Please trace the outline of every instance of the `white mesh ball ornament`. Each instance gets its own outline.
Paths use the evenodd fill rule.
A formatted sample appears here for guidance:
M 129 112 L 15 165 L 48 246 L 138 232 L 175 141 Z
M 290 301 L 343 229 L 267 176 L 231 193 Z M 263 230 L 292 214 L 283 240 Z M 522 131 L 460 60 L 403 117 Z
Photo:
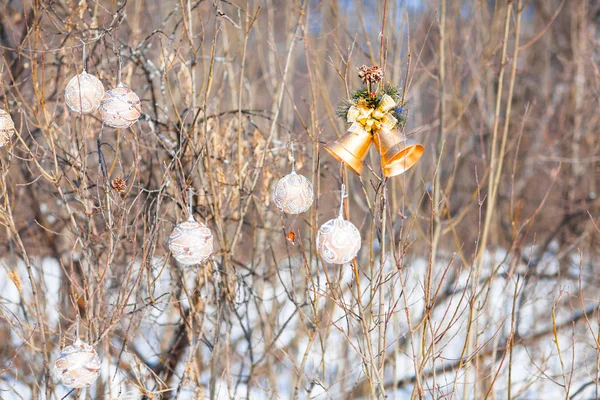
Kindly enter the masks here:
M 169 248 L 174 258 L 180 263 L 186 265 L 192 265 L 199 264 L 206 260 L 213 252 L 213 237 L 211 231 L 204 223 L 195 221 L 191 215 L 188 220 L 177 225 L 174 229 L 169 238 Z
M 77 338 L 73 345 L 65 347 L 60 353 L 54 364 L 54 369 L 57 376 L 64 385 L 76 388 L 82 388 L 90 385 L 99 377 L 101 363 L 100 359 L 94 348 Z
M 15 132 L 15 128 L 14 123 L 9 113 L 2 109 L 0 109 L 0 147 L 2 147 L 9 143 L 11 138 Z
M 73 77 L 68 83 L 65 89 L 65 101 L 71 110 L 78 113 L 88 114 L 94 112 L 99 106 L 105 94 L 105 91 L 102 82 L 95 76 L 83 71 L 82 73 Z
M 116 88 L 107 91 L 102 100 L 100 106 L 100 114 L 103 122 L 110 127 L 123 129 L 131 126 L 138 120 L 141 114 L 141 103 L 139 97 L 135 93 L 122 83 L 119 83 Z
M 305 212 L 310 208 L 313 202 L 314 196 L 312 183 L 305 177 L 293 171 L 279 180 L 274 187 L 273 192 L 273 198 L 276 205 L 280 210 L 288 214 L 299 214 Z
M 339 214 L 337 218 L 329 220 L 321 226 L 317 234 L 316 243 L 320 255 L 326 262 L 334 264 L 344 264 L 349 262 L 355 258 L 361 247 L 361 236 L 359 231 L 355 225 L 343 218 L 343 198 L 347 196 L 345 193 L 345 186 L 342 184 L 342 199 Z

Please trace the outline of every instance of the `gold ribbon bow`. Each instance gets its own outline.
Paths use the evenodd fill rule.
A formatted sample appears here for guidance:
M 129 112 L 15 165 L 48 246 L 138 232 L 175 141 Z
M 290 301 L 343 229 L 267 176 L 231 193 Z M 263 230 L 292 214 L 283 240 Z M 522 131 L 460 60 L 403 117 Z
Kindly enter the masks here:
M 397 125 L 397 120 L 390 111 L 396 107 L 396 104 L 392 97 L 386 94 L 381 98 L 380 105 L 376 108 L 370 108 L 363 102 L 349 108 L 347 115 L 347 120 L 351 125 L 348 130 L 351 132 L 360 134 L 365 132 L 372 134 L 380 130 L 388 132 L 392 130 Z

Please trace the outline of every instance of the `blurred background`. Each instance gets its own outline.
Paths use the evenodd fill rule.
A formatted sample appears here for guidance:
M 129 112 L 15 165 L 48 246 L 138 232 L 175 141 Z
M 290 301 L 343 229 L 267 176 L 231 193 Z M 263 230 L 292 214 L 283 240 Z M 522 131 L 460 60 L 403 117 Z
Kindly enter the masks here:
M 591 399 L 600 398 L 599 297 L 600 156 L 598 98 L 600 91 L 600 3 L 590 0 L 381 0 L 377 1 L 129 0 L 0 0 L 0 106 L 11 114 L 18 132 L 0 152 L 0 395 L 4 399 L 126 399 L 291 399 L 448 398 Z M 403 88 L 406 135 L 426 147 L 420 162 L 401 176 L 385 179 L 374 147 L 359 178 L 324 151 L 322 145 L 343 135 L 347 126 L 336 117 L 336 107 L 360 86 L 359 66 L 381 65 L 387 82 Z M 64 86 L 85 67 L 99 78 L 108 91 L 121 80 L 141 98 L 142 117 L 128 130 L 103 126 L 98 113 L 80 116 L 65 106 Z M 342 182 L 349 192 L 344 215 L 358 227 L 364 241 L 356 261 L 342 266 L 324 264 L 314 247 L 318 226 L 337 215 Z M 213 231 L 216 251 L 206 264 L 182 267 L 170 256 L 167 239 L 176 224 L 188 218 L 188 187 L 194 187 L 193 214 Z M 52 366 L 61 348 L 75 340 L 77 315 L 81 339 L 95 346 L 103 362 L 100 377 L 90 388 L 72 391 L 59 383 Z M 294 142 L 296 170 L 314 183 L 315 201 L 311 210 L 297 216 L 281 214 L 272 200 L 272 186 L 291 170 L 290 142 Z

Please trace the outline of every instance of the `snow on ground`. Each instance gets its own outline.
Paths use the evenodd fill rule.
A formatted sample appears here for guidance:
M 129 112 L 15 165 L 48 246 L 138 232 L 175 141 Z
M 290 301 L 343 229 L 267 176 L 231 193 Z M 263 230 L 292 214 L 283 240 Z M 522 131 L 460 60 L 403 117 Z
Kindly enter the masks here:
M 232 354 L 230 367 L 234 374 L 231 380 L 219 379 L 216 386 L 218 399 L 247 398 L 259 400 L 273 398 L 276 389 L 276 398 L 286 399 L 293 395 L 297 367 L 302 363 L 306 349 L 310 346 L 304 368 L 304 379 L 299 392 L 300 398 L 307 398 L 308 381 L 312 381 L 311 399 L 334 399 L 365 376 L 359 351 L 364 351 L 364 332 L 356 318 L 347 318 L 343 309 L 326 297 L 330 293 L 325 274 L 315 263 L 312 267 L 313 280 L 307 280 L 298 262 L 292 274 L 284 265 L 275 283 L 254 281 L 252 277 L 246 277 L 243 285 L 238 286 L 239 295 L 262 298 L 262 302 L 250 301 L 237 306 L 245 331 L 238 322 L 232 326 L 227 339 Z M 442 295 L 432 314 L 433 330 L 437 336 L 435 347 L 435 369 L 446 365 L 448 369 L 426 378 L 422 385 L 441 395 L 455 390 L 460 398 L 466 390 L 468 399 L 483 396 L 480 386 L 473 385 L 473 369 L 456 375 L 452 367 L 459 359 L 466 341 L 467 319 L 470 311 L 468 297 L 462 294 L 472 286 L 468 270 L 463 269 L 449 289 L 449 295 Z M 394 310 L 386 335 L 390 360 L 385 371 L 385 380 L 389 383 L 411 379 L 414 373 L 413 349 L 419 349 L 420 340 L 419 331 L 411 336 L 406 313 L 408 308 L 413 326 L 421 319 L 425 304 L 423 298 L 427 261 L 422 259 L 405 260 L 402 282 L 396 274 L 390 291 L 385 293 L 386 312 Z M 180 316 L 169 307 L 175 300 L 187 307 L 185 293 L 178 299 L 172 298 L 174 280 L 166 269 L 156 279 L 149 293 L 146 281 L 136 289 L 132 299 L 145 298 L 150 293 L 157 301 L 154 307 L 147 307 L 135 314 L 137 319 L 126 317 L 118 326 L 126 332 L 132 323 L 137 328 L 135 337 L 121 355 L 123 361 L 139 366 L 136 373 L 143 382 L 149 371 L 140 365 L 132 348 L 152 365 L 166 352 L 165 343 Z M 563 383 L 563 372 L 552 335 L 545 335 L 524 346 L 514 346 L 512 366 L 512 394 L 520 398 L 561 398 L 566 394 L 558 383 Z M 488 298 L 486 307 L 474 310 L 476 316 L 477 346 L 488 343 L 487 349 L 505 346 L 510 332 L 515 280 L 503 278 L 509 266 L 505 262 L 485 294 Z M 551 329 L 551 309 L 561 292 L 580 290 L 576 287 L 557 286 L 553 280 L 539 280 L 518 298 L 518 332 L 524 339 Z M 571 385 L 575 389 L 596 376 L 598 360 L 595 341 L 585 325 L 560 330 L 558 337 L 567 372 L 574 368 L 578 371 Z M 35 278 L 40 281 L 45 301 L 44 308 L 51 330 L 57 331 L 60 316 L 57 312 L 62 271 L 57 261 L 45 258 L 33 261 Z M 0 262 L 0 306 L 6 318 L 16 322 L 25 320 L 18 288 L 9 276 L 13 263 L 5 259 Z M 101 380 L 110 381 L 110 398 L 139 398 L 139 393 L 131 383 L 132 378 L 116 366 L 115 359 L 106 357 L 104 346 L 97 349 L 103 358 Z M 266 362 L 277 364 L 276 388 L 267 377 L 251 386 L 235 377 L 247 372 L 249 344 L 256 361 L 269 349 L 271 355 Z M 500 368 L 495 389 L 496 395 L 503 399 L 507 389 L 508 363 L 502 352 L 490 364 L 488 357 L 482 362 L 492 378 Z M 32 397 L 29 389 L 8 376 L 0 382 L 1 397 L 6 400 Z M 314 293 L 321 293 L 318 305 L 321 319 L 333 322 L 322 326 L 311 344 L 306 333 L 310 330 L 313 316 L 309 306 Z M 343 296 L 337 300 L 349 306 L 355 301 L 348 288 L 353 284 L 353 272 L 345 265 L 338 284 Z M 480 287 L 505 254 L 502 250 L 486 255 Z M 16 265 L 23 298 L 29 303 L 32 295 L 25 266 L 21 261 Z M 198 389 L 189 381 L 181 388 L 179 399 L 207 397 L 207 388 Z M 542 260 L 537 269 L 555 274 L 559 267 L 550 255 Z M 11 330 L 12 346 L 22 346 L 27 332 L 18 328 Z M 409 395 L 414 386 L 407 384 L 401 389 L 389 391 L 391 398 L 402 399 Z M 447 261 L 434 268 L 434 287 L 438 284 L 447 265 Z M 363 305 L 370 301 L 368 278 L 362 277 Z M 214 319 L 206 317 L 204 329 L 208 337 L 214 337 Z M 562 307 L 557 313 L 558 324 L 569 320 L 572 313 Z M 260 322 L 276 309 L 273 326 L 260 328 Z M 582 391 L 582 396 L 595 397 L 596 385 L 591 385 Z M 208 347 L 201 344 L 199 349 L 207 363 L 212 354 Z M 197 271 L 189 270 L 185 272 L 190 291 Z M 288 293 L 303 294 L 306 298 L 296 297 L 299 308 L 288 297 Z M 159 271 L 165 260 L 156 258 L 152 271 Z M 185 356 L 175 372 L 182 375 L 185 367 Z M 204 371 L 201 381 L 207 385 L 211 376 Z M 56 394 L 63 397 L 69 391 L 62 386 Z M 308 291 L 297 290 L 306 282 L 310 285 Z M 376 341 L 377 329 L 372 329 L 371 340 Z M 336 270 L 331 270 L 328 277 L 337 279 Z M 207 305 L 207 315 L 214 313 L 214 307 Z M 374 324 L 378 316 L 370 314 L 370 323 Z M 251 343 L 245 340 L 247 331 L 251 332 Z M 122 343 L 113 341 L 111 345 L 121 349 Z M 133 266 L 134 275 L 139 272 L 140 264 Z M 385 272 L 394 272 L 390 263 L 385 268 Z M 132 303 L 125 311 L 134 311 L 136 306 Z M 571 262 L 577 266 L 578 258 L 575 254 Z M 582 308 L 575 303 L 573 314 Z M 88 392 L 95 398 L 95 387 Z M 107 279 L 106 285 L 115 285 L 113 281 Z M 109 296 L 108 303 L 118 300 Z M 398 346 L 394 357 L 394 343 Z

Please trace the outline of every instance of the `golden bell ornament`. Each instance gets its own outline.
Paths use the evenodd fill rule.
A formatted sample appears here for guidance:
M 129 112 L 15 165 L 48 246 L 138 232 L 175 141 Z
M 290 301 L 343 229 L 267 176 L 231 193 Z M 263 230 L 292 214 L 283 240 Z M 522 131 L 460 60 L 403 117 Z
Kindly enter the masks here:
M 355 173 L 360 175 L 364 167 L 364 161 L 367 155 L 370 146 L 372 142 L 372 137 L 371 133 L 364 131 L 355 132 L 349 131 L 338 139 L 334 141 L 327 143 L 324 147 L 331 155 L 339 161 L 344 163 Z
M 423 146 L 415 141 L 407 138 L 396 130 L 394 129 L 390 131 L 380 130 L 374 135 L 375 144 L 382 158 L 382 165 L 385 177 L 390 177 L 402 174 L 417 163 L 423 154 L 424 150 Z
M 373 139 L 382 158 L 381 163 L 385 177 L 389 177 L 401 174 L 418 162 L 424 151 L 424 147 L 416 142 L 408 139 L 394 128 L 399 124 L 393 110 L 397 107 L 396 101 L 389 94 L 384 94 L 374 107 L 364 99 L 360 99 L 348 108 L 345 119 L 350 125 L 346 134 L 339 139 L 325 145 L 325 149 L 337 159 L 345 164 L 354 172 L 360 175 L 363 169 L 364 163 L 370 145 Z

